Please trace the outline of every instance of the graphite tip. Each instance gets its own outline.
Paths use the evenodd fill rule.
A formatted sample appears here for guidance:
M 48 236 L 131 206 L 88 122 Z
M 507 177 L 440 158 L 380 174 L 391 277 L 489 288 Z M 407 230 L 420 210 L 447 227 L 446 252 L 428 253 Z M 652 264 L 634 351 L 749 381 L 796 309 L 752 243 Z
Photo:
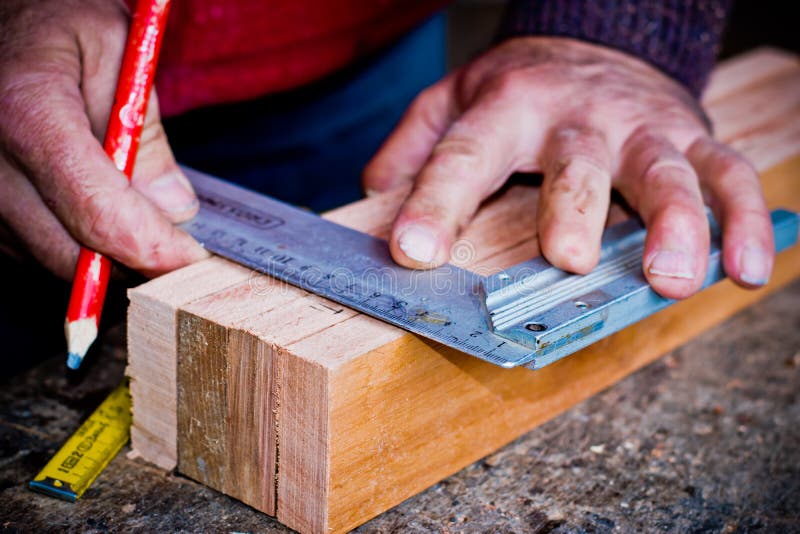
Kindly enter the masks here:
M 80 366 L 83 358 L 82 356 L 73 352 L 69 352 L 67 360 L 67 367 L 73 370 L 77 370 Z

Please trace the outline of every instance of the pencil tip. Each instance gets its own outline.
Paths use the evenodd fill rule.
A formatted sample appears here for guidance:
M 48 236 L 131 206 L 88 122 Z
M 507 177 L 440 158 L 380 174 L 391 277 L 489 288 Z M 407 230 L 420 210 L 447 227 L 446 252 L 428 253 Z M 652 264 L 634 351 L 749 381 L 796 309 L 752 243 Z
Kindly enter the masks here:
M 67 367 L 73 370 L 77 370 L 81 364 L 83 357 L 75 352 L 69 352 L 67 360 Z
M 71 369 L 77 369 L 97 336 L 97 326 L 95 317 L 90 317 L 72 321 L 65 321 L 65 332 L 67 339 L 67 349 L 68 353 L 67 366 Z

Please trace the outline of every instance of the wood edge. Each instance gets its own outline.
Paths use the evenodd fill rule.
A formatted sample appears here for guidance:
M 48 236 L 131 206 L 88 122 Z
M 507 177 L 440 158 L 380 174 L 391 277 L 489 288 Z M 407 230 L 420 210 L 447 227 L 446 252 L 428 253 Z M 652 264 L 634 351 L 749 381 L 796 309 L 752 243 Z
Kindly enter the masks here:
M 230 472 L 229 485 L 223 489 L 225 493 L 272 516 L 276 516 L 277 482 L 277 415 L 274 346 L 262 343 L 260 339 L 248 332 L 234 328 L 228 330 L 229 343 L 227 356 L 229 364 L 227 377 L 228 393 L 226 408 L 227 418 L 226 431 L 229 445 L 224 452 L 226 464 Z
M 705 331 L 720 324 L 739 311 L 800 277 L 800 245 L 796 245 L 777 256 L 771 283 L 759 290 L 745 290 L 726 280 L 639 323 L 623 330 L 565 359 L 535 372 L 540 376 L 561 375 L 551 381 L 562 387 L 582 393 L 562 403 L 542 417 L 517 426 L 517 431 L 508 431 L 501 439 L 481 449 L 477 448 L 459 462 L 448 467 L 430 466 L 421 472 L 415 486 L 382 503 L 370 507 L 361 501 L 340 509 L 336 509 L 337 497 L 334 484 L 329 499 L 333 521 L 329 526 L 332 532 L 348 531 L 466 466 L 610 385 Z M 481 374 L 498 376 L 509 371 L 486 364 L 471 362 L 468 356 L 444 349 L 434 350 L 431 344 L 421 344 L 414 334 L 404 333 L 402 337 L 377 350 L 368 352 L 331 367 L 332 414 L 338 409 L 335 389 L 347 374 L 360 366 L 370 366 L 370 360 L 379 359 L 390 360 L 396 352 L 410 345 L 420 347 L 407 366 L 423 366 L 426 361 L 463 358 L 463 365 L 484 365 Z M 792 180 L 793 176 L 800 175 L 800 156 L 795 156 L 769 169 L 764 175 L 766 193 L 772 209 L 780 205 L 800 211 L 800 180 Z M 573 372 L 562 372 L 573 368 L 586 369 L 586 358 L 600 358 L 614 346 L 630 348 L 625 352 L 642 354 L 634 359 L 624 356 L 617 362 L 603 358 L 604 367 L 617 366 L 615 371 L 596 383 L 597 374 L 584 374 L 583 379 L 576 379 Z M 339 440 L 343 440 L 335 423 L 331 426 L 332 462 L 341 451 L 336 448 Z M 635 340 L 639 328 L 647 329 L 661 345 L 652 340 Z M 708 308 L 700 320 L 687 320 L 697 308 Z M 384 480 L 377 484 L 383 487 L 404 487 L 393 480 Z M 391 375 L 391 364 L 376 365 Z M 337 476 L 337 465 L 331 464 L 331 477 Z M 349 465 L 358 464 L 357 459 L 350 458 Z M 523 381 L 523 389 L 531 385 Z M 371 435 L 379 435 L 378 427 Z M 370 454 L 365 446 L 363 454 Z
M 129 288 L 127 292 L 128 298 L 146 296 L 156 299 L 162 303 L 168 303 L 174 306 L 182 305 L 185 301 L 184 294 L 172 291 L 177 286 L 182 286 L 181 282 L 202 273 L 215 270 L 223 260 L 215 255 L 184 267 L 149 280 L 133 288 Z
M 154 363 L 150 358 L 136 358 L 130 356 L 144 352 L 151 352 L 149 345 L 153 340 L 148 336 L 141 340 L 132 334 L 141 322 L 141 330 L 147 330 L 153 319 L 152 309 L 169 308 L 164 303 L 152 297 L 146 293 L 129 291 L 129 306 L 127 312 L 127 322 L 128 332 L 126 343 L 128 358 L 125 373 L 129 380 L 133 414 L 143 413 L 149 416 L 154 413 L 162 414 L 158 408 L 149 408 L 155 402 L 159 395 L 152 395 L 153 388 L 161 389 L 150 381 L 145 382 L 148 371 Z M 132 420 L 131 433 L 131 446 L 133 453 L 146 461 L 166 470 L 173 470 L 177 465 L 177 441 L 173 433 L 152 428 L 152 424 L 134 416 Z M 163 424 L 173 430 L 177 422 L 172 409 Z M 164 382 L 176 385 L 175 376 L 163 375 Z M 136 408 L 143 405 L 148 407 L 147 409 Z M 143 311 L 136 311 L 141 307 Z M 138 343 L 144 345 L 139 348 Z
M 715 287 L 710 295 L 697 295 L 707 302 L 725 302 L 725 296 L 733 295 L 734 302 L 723 311 L 699 324 L 686 325 L 693 330 L 685 337 L 671 336 L 667 344 L 657 349 L 647 342 L 645 351 L 640 349 L 636 356 L 625 354 L 610 362 L 607 355 L 614 347 L 629 346 L 636 333 L 634 327 L 630 327 L 566 359 L 533 373 L 542 373 L 543 380 L 532 379 L 515 381 L 521 392 L 536 383 L 547 382 L 569 391 L 562 399 L 559 393 L 546 400 L 547 409 L 524 423 L 510 424 L 499 420 L 496 427 L 508 429 L 496 441 L 471 449 L 450 440 L 441 441 L 438 446 L 470 452 L 454 462 L 423 466 L 412 486 L 405 487 L 393 480 L 370 481 L 373 485 L 407 489 L 376 505 L 372 500 L 372 508 L 361 502 L 351 503 L 342 510 L 336 509 L 335 485 L 329 498 L 330 514 L 334 519 L 329 526 L 329 532 L 346 532 L 455 473 L 588 398 L 607 388 L 705 331 L 718 325 L 748 306 L 800 278 L 800 246 L 779 254 L 773 281 L 768 286 L 756 291 L 746 291 L 727 281 Z M 471 369 L 468 374 L 482 373 L 484 381 L 492 381 L 492 375 L 532 373 L 525 369 L 509 370 L 494 368 L 489 364 L 460 361 Z M 423 365 L 422 360 L 429 358 L 438 358 L 456 361 L 469 356 L 460 355 L 449 349 L 440 352 L 428 350 L 416 353 L 414 365 Z M 694 304 L 687 301 L 682 308 L 675 308 L 669 313 L 660 312 L 659 329 L 676 329 L 669 322 L 688 323 L 680 319 L 663 319 L 681 315 L 684 309 L 694 306 L 700 299 L 695 299 Z M 347 365 L 334 371 L 331 378 L 333 385 L 360 362 L 352 359 Z M 601 357 L 605 367 L 611 366 L 614 371 L 602 375 L 602 380 L 596 382 L 596 363 Z M 420 342 L 408 333 L 405 338 L 393 342 L 392 346 L 397 347 Z M 337 453 L 336 440 L 341 438 L 335 425 L 331 426 L 332 456 Z M 463 441 L 480 442 L 479 432 L 473 430 Z M 580 368 L 577 379 L 569 369 Z M 384 355 L 398 349 L 387 346 Z M 358 479 L 369 482 L 370 476 L 366 474 Z M 332 475 L 336 475 L 336 465 L 331 465 Z M 350 493 L 352 489 L 343 490 Z
M 275 437 L 277 462 L 276 475 L 276 518 L 282 523 L 303 533 L 329 533 L 329 511 L 327 505 L 330 481 L 330 445 L 329 370 L 317 363 L 298 356 L 288 350 L 273 345 L 275 397 Z

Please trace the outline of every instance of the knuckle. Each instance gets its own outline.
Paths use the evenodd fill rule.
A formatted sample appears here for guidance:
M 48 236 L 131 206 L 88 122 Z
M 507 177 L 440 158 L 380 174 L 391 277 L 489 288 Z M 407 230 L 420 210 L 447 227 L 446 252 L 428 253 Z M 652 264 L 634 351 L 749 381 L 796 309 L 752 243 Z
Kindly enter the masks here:
M 598 182 L 598 172 L 604 172 L 591 162 L 581 158 L 573 158 L 564 164 L 549 181 L 547 191 L 549 195 L 555 195 L 568 199 L 570 205 L 579 215 L 585 215 L 599 202 L 601 191 Z
M 438 94 L 434 93 L 435 88 L 427 88 L 414 100 L 409 108 L 409 116 L 423 123 L 430 131 L 437 132 L 441 129 L 437 119 L 440 114 L 438 108 L 443 104 L 439 101 Z
M 415 117 L 422 115 L 430 104 L 431 96 L 431 88 L 429 87 L 420 92 L 414 99 L 408 107 L 408 114 Z
M 429 166 L 439 173 L 446 174 L 457 180 L 468 180 L 472 177 L 482 175 L 481 170 L 485 165 L 488 155 L 483 145 L 472 137 L 459 135 L 449 135 L 434 147 L 429 160 Z
M 414 194 L 409 199 L 403 207 L 402 211 L 407 218 L 419 220 L 435 221 L 448 227 L 453 226 L 459 228 L 462 222 L 457 213 L 454 212 L 454 206 L 442 200 L 445 191 L 440 187 L 434 184 L 423 184 L 415 188 Z
M 168 139 L 164 128 L 160 120 L 149 120 L 151 121 L 146 121 L 141 133 L 141 145 L 146 146 L 162 143 L 168 143 Z
M 642 124 L 636 127 L 630 134 L 625 142 L 625 148 L 632 152 L 642 152 L 648 149 L 648 147 L 660 147 L 663 143 L 662 139 L 647 125 Z
M 440 98 L 441 87 L 437 85 L 433 85 L 427 87 L 420 91 L 413 101 L 410 107 L 412 109 L 419 107 L 426 107 L 439 100 Z
M 720 180 L 724 182 L 735 182 L 740 185 L 743 182 L 757 182 L 758 178 L 758 174 L 754 167 L 747 161 L 736 154 L 728 153 L 719 158 L 717 163 Z
M 696 118 L 683 102 L 670 98 L 665 101 L 661 101 L 657 107 L 657 119 L 663 127 L 671 127 L 686 128 L 690 124 L 694 127 Z
M 586 186 L 590 186 L 599 178 L 605 178 L 610 176 L 609 172 L 600 161 L 593 157 L 588 155 L 574 155 L 556 162 L 555 168 L 553 173 L 557 181 L 561 181 L 567 183 L 578 183 Z
M 667 185 L 671 189 L 677 189 L 688 188 L 689 184 L 696 183 L 695 172 L 688 162 L 682 158 L 674 156 L 666 156 L 658 159 L 652 162 L 646 169 L 643 175 L 643 182 L 646 187 L 659 189 Z
M 82 209 L 85 214 L 81 221 L 80 231 L 88 241 L 102 245 L 104 249 L 110 242 L 119 240 L 126 232 L 125 226 L 119 224 L 120 210 L 115 199 L 116 195 L 110 191 L 104 189 L 90 192 L 84 196 Z
M 559 127 L 554 136 L 557 141 L 562 144 L 569 143 L 580 143 L 581 145 L 596 146 L 604 141 L 604 136 L 600 131 L 595 128 L 588 122 L 580 121 L 567 125 L 563 125 Z
M 62 20 L 68 22 L 75 32 L 80 32 L 103 27 L 103 32 L 98 36 L 102 39 L 127 35 L 130 15 L 129 9 L 124 2 L 116 1 L 65 1 L 61 0 L 60 4 Z
M 759 194 L 754 195 L 751 191 L 737 191 L 730 193 L 725 197 L 719 200 L 722 208 L 726 212 L 741 214 L 746 215 L 752 214 L 761 216 L 768 220 L 769 214 L 763 197 Z
M 720 205 L 722 218 L 721 221 L 725 230 L 732 229 L 741 230 L 751 235 L 768 235 L 772 233 L 772 224 L 770 214 L 764 202 L 759 199 L 755 202 L 743 195 L 741 198 L 732 198 L 728 199 Z
M 532 82 L 532 78 L 526 70 L 517 68 L 507 70 L 495 76 L 488 88 L 490 93 L 500 100 L 526 101 L 530 92 L 530 86 Z
M 477 209 L 480 199 L 478 195 L 467 193 L 451 181 L 439 180 L 424 180 L 415 185 L 413 193 L 402 209 L 404 217 L 414 219 L 431 221 L 438 226 L 451 229 L 454 233 L 458 233 L 468 222 L 472 215 Z
M 737 203 L 735 206 L 737 216 L 747 223 L 746 226 L 756 228 L 760 227 L 771 228 L 770 216 L 769 213 L 765 207 L 744 207 Z
M 115 2 L 104 2 L 105 12 L 107 15 L 105 18 L 105 23 L 109 29 L 114 35 L 114 41 L 118 40 L 121 35 L 123 37 L 128 33 L 129 27 L 130 14 L 124 4 Z
M 662 206 L 658 213 L 658 221 L 672 231 L 677 232 L 692 230 L 703 229 L 708 233 L 708 225 L 704 214 L 700 206 L 696 206 L 687 202 L 675 201 Z
M 467 157 L 479 157 L 484 151 L 482 144 L 472 137 L 464 135 L 450 134 L 434 147 L 433 156 L 450 157 L 460 156 Z
M 591 125 L 587 119 L 586 123 L 560 127 L 548 142 L 548 150 L 559 152 L 566 151 L 577 157 L 583 157 L 602 167 L 608 166 L 608 163 L 604 164 L 609 158 L 607 154 L 608 150 L 607 140 L 605 134 Z

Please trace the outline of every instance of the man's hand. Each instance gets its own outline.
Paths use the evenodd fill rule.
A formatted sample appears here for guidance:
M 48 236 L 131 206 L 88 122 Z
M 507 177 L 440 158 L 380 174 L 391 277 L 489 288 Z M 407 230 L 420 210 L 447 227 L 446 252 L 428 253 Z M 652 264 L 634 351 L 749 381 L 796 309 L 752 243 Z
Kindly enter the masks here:
M 756 172 L 739 154 L 712 139 L 698 103 L 682 86 L 638 59 L 610 49 L 565 38 L 524 37 L 507 41 L 422 93 L 364 172 L 365 190 L 382 191 L 413 180 L 414 186 L 395 222 L 390 241 L 392 256 L 402 265 L 425 269 L 448 261 L 449 250 L 460 229 L 467 224 L 482 200 L 497 190 L 513 172 L 544 172 L 538 215 L 538 224 L 542 254 L 556 267 L 585 274 L 597 264 L 612 186 L 640 213 L 648 229 L 643 261 L 644 273 L 655 290 L 668 298 L 685 298 L 699 289 L 707 269 L 709 234 L 703 200 L 711 206 L 723 227 L 723 264 L 727 275 L 744 287 L 762 286 L 769 278 L 774 258 L 772 229 Z
M 189 235 L 172 225 L 194 215 L 199 205 L 189 183 L 177 166 L 160 123 L 155 95 L 151 97 L 132 183 L 127 180 L 105 154 L 101 145 L 113 97 L 128 26 L 128 13 L 123 1 L 93 0 L 4 0 L 0 6 L 0 217 L 41 263 L 64 278 L 71 278 L 80 242 L 148 275 L 166 272 L 208 255 Z

